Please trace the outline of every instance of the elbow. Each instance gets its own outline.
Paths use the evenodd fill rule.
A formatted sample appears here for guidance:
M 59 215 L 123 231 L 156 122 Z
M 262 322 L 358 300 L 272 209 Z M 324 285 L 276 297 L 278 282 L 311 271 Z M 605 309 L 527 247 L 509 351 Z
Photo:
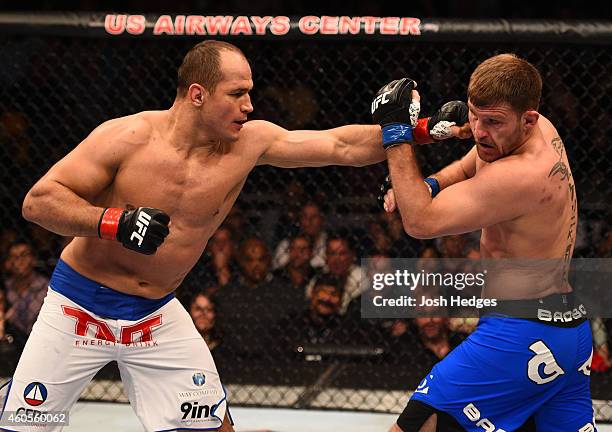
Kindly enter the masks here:
M 414 238 L 419 239 L 429 239 L 437 237 L 437 232 L 433 229 L 433 225 L 429 223 L 421 218 L 413 218 L 409 219 L 405 218 L 402 218 L 402 222 L 405 233 Z
M 32 222 L 34 218 L 34 208 L 33 199 L 31 196 L 31 190 L 26 196 L 23 202 L 22 207 L 22 215 L 25 220 Z
M 39 207 L 37 203 L 36 192 L 35 188 L 32 188 L 27 194 L 24 199 L 22 206 L 22 215 L 25 220 L 36 223 L 38 219 L 39 215 L 37 211 Z

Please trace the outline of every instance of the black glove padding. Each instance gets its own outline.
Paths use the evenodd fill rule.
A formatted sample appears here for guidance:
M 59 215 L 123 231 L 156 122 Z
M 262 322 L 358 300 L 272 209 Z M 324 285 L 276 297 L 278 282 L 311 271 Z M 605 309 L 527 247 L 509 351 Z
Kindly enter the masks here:
M 462 101 L 455 100 L 446 103 L 432 115 L 428 122 L 428 129 L 430 136 L 436 140 L 444 140 L 453 136 L 450 130 L 450 126 L 456 125 L 460 127 L 469 121 L 468 116 L 469 109 L 466 103 Z
M 147 255 L 151 255 L 155 253 L 157 249 L 164 241 L 169 232 L 168 225 L 170 221 L 170 217 L 165 213 L 159 209 L 144 207 L 124 212 L 120 219 L 117 234 L 117 240 L 121 242 L 125 248 Z
M 380 193 L 377 198 L 377 200 L 379 207 L 383 210 L 385 210 L 384 205 L 384 198 L 387 193 L 392 187 L 391 179 L 389 173 L 385 178 L 383 182 L 380 187 Z
M 412 91 L 415 87 L 415 82 L 409 78 L 404 78 L 392 81 L 378 90 L 375 97 L 372 102 L 371 111 L 373 121 L 383 126 L 395 123 L 403 123 L 411 125 L 411 120 L 409 110 L 412 99 Z

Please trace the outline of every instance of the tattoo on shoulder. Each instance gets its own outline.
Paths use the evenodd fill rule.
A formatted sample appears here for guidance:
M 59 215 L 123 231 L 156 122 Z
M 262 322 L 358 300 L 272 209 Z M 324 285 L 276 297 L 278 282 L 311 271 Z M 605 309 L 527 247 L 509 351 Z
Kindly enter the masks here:
M 568 180 L 571 176 L 570 170 L 568 168 L 563 159 L 564 147 L 563 143 L 560 137 L 558 136 L 552 139 L 551 143 L 556 152 L 559 156 L 559 160 L 553 166 L 549 173 L 548 177 L 551 178 L 557 174 L 561 174 L 561 180 Z
M 556 136 L 551 142 L 551 143 L 556 152 L 562 157 L 564 148 L 563 143 L 560 137 Z
M 566 164 L 561 160 L 554 164 L 548 176 L 549 178 L 559 173 L 561 174 L 561 180 L 565 180 L 569 178 L 570 174 Z

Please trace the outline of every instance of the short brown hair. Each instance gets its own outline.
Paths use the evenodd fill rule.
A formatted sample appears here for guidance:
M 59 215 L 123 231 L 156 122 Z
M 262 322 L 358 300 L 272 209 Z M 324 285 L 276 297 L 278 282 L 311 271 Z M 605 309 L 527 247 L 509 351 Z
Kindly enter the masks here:
M 229 43 L 215 40 L 207 40 L 197 44 L 186 54 L 178 71 L 177 92 L 177 96 L 184 96 L 191 84 L 198 83 L 212 93 L 217 85 L 223 78 L 220 66 L 220 51 L 225 50 L 232 51 L 238 53 L 244 57 L 244 55 L 238 47 Z
M 530 109 L 537 110 L 540 102 L 542 83 L 541 77 L 537 69 L 531 64 L 513 54 L 500 54 L 486 60 L 477 67 L 471 76 L 468 88 L 468 98 L 473 105 L 480 107 L 506 103 L 518 112 L 523 112 Z

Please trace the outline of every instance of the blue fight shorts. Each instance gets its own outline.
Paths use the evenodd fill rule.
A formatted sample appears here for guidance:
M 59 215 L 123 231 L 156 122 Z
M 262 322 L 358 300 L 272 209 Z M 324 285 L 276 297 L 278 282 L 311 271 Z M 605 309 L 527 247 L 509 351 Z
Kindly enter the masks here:
M 91 312 L 101 317 L 111 319 L 138 320 L 159 309 L 175 297 L 173 292 L 159 299 L 150 299 L 123 293 L 102 285 L 97 282 L 86 277 L 77 272 L 60 259 L 57 263 L 50 282 L 51 289 L 64 296 Z
M 533 416 L 538 432 L 558 431 L 592 432 L 596 431 L 590 394 L 590 367 L 592 356 L 592 338 L 589 322 L 585 320 L 573 327 L 564 328 L 527 319 L 499 316 L 485 316 L 480 319 L 477 330 L 433 368 L 430 373 L 423 379 L 411 398 L 450 415 L 467 431 L 514 431 Z M 397 424 L 402 427 L 402 415 Z

